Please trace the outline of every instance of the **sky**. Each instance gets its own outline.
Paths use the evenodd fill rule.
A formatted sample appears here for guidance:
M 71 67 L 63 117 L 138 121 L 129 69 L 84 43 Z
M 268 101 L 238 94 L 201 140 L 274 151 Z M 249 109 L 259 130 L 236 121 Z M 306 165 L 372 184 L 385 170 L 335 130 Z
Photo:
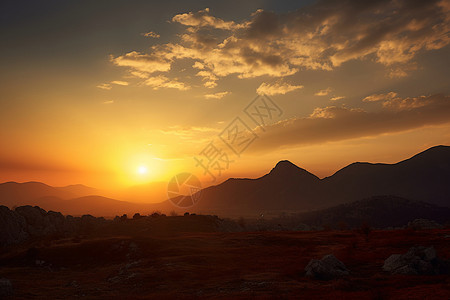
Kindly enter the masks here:
M 39 181 L 58 186 L 79 183 L 101 188 L 125 187 L 153 182 L 167 182 L 178 173 L 192 173 L 205 185 L 216 184 L 230 177 L 258 177 L 268 172 L 278 161 L 286 159 L 322 178 L 355 161 L 395 163 L 435 145 L 450 145 L 450 64 L 449 55 L 450 1 L 176 1 L 98 0 L 18 1 L 1 1 L 0 8 L 0 129 L 0 181 Z

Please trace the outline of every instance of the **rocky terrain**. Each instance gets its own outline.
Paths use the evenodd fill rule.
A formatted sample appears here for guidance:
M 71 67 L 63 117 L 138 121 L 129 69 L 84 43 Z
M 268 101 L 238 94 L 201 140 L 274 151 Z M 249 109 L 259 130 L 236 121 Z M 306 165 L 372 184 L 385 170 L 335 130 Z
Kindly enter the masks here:
M 447 299 L 450 294 L 450 277 L 441 266 L 441 262 L 450 259 L 450 229 L 416 230 L 373 230 L 367 236 L 357 231 L 237 232 L 184 232 L 169 230 L 159 233 L 151 232 L 137 232 L 135 227 L 128 227 L 129 231 L 109 236 L 82 235 L 76 238 L 62 238 L 50 240 L 40 240 L 10 248 L 0 254 L 0 294 L 4 298 L 22 299 L 37 298 L 42 299 L 93 298 L 140 299 L 193 299 L 203 298 L 226 299 L 268 299 L 275 298 L 334 299 Z M 415 273 L 394 271 L 405 266 L 412 268 L 421 267 L 425 272 Z M 190 220 L 197 216 L 179 216 Z

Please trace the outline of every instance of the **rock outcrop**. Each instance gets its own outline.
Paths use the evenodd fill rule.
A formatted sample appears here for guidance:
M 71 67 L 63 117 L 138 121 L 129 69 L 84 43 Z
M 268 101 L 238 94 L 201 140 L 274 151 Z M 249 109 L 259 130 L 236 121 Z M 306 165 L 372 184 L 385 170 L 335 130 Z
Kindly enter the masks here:
M 436 222 L 432 220 L 424 219 L 416 219 L 407 223 L 407 228 L 411 228 L 417 230 L 434 229 L 438 229 L 442 228 L 442 225 L 441 225 Z
M 394 254 L 385 260 L 383 267 L 383 270 L 391 273 L 392 274 L 417 275 L 429 275 L 448 274 L 450 265 L 448 261 L 443 260 L 437 257 L 434 247 L 426 247 L 420 246 L 410 248 L 406 254 Z
M 334 254 L 330 254 L 325 256 L 320 260 L 312 259 L 305 268 L 306 276 L 322 280 L 328 280 L 338 278 L 344 276 L 349 275 L 349 271 L 344 264 L 333 255 Z
M 46 211 L 37 206 L 23 206 L 17 207 L 14 211 L 5 206 L 0 206 L 0 247 L 23 243 L 30 239 L 48 236 L 55 236 L 60 237 L 76 235 L 81 232 L 89 231 L 96 226 L 105 222 L 105 218 L 97 218 L 87 215 L 81 217 L 63 216 L 60 212 Z

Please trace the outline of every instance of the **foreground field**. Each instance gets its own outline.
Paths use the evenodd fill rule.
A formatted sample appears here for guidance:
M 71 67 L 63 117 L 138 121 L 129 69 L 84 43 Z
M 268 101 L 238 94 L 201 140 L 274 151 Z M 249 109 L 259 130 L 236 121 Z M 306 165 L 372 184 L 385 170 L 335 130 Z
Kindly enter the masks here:
M 383 261 L 393 253 L 406 253 L 410 247 L 418 245 L 434 246 L 439 257 L 450 259 L 450 229 L 417 231 L 408 230 L 374 231 L 367 237 L 353 231 L 222 233 L 212 232 L 206 233 L 142 234 L 130 234 L 122 236 L 85 237 L 81 238 L 51 241 L 11 250 L 0 257 L 0 277 L 8 278 L 12 282 L 15 299 L 37 298 L 48 299 L 77 298 L 126 298 L 130 299 L 165 298 L 214 298 L 218 299 L 261 298 L 293 298 L 316 299 L 323 298 L 346 299 L 350 298 L 367 299 L 448 299 L 450 295 L 450 275 L 422 276 L 391 275 L 382 271 Z M 319 258 L 331 252 L 345 264 L 351 272 L 349 277 L 328 281 L 319 281 L 304 277 L 304 269 L 311 258 Z

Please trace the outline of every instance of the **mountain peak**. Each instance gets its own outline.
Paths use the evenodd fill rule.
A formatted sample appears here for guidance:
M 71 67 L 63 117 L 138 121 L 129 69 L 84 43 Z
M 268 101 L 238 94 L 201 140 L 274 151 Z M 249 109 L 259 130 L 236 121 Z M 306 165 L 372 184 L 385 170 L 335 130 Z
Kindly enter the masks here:
M 306 176 L 304 175 L 311 176 L 317 178 L 316 176 L 301 168 L 291 162 L 287 160 L 280 160 L 276 165 L 267 175 L 276 176 L 286 177 L 286 176 L 291 177 Z
M 280 160 L 271 171 L 271 173 L 275 171 L 279 171 L 294 170 L 300 170 L 300 168 L 288 160 Z

